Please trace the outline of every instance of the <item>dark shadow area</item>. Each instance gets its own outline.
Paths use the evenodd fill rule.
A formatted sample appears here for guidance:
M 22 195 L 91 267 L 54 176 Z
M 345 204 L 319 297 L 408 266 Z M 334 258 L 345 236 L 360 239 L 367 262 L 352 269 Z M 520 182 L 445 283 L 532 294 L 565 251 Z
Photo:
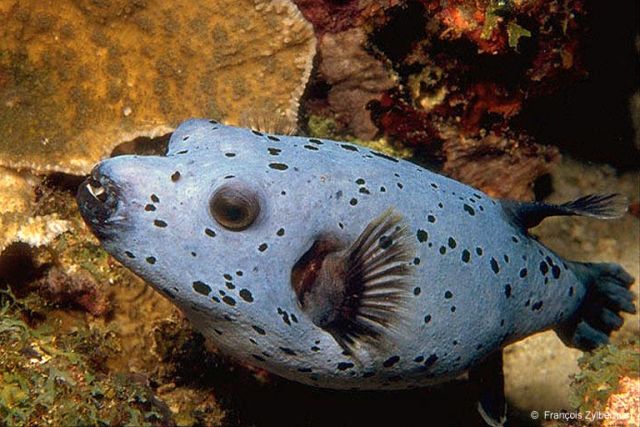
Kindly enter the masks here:
M 133 154 L 138 155 L 159 156 L 166 155 L 170 138 L 173 133 L 168 133 L 154 138 L 148 137 L 139 137 L 132 140 L 123 142 L 115 147 L 112 151 L 110 157 L 114 157 L 124 155 L 129 155 Z
M 587 2 L 587 21 L 585 25 L 589 30 L 583 44 L 585 67 L 589 74 L 586 80 L 568 84 L 551 95 L 528 101 L 517 120 L 518 125 L 524 128 L 541 143 L 555 145 L 577 157 L 592 161 L 605 162 L 621 168 L 636 168 L 640 162 L 640 153 L 634 145 L 634 132 L 629 104 L 631 95 L 638 89 L 640 70 L 635 44 L 639 31 L 640 2 L 630 0 L 612 3 L 593 0 Z

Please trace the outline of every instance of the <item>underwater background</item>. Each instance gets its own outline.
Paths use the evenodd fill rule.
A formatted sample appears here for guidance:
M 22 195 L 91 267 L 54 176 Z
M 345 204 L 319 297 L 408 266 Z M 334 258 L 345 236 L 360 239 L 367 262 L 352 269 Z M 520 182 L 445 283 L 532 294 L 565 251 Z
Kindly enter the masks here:
M 226 425 L 453 425 L 484 425 L 475 408 L 477 393 L 465 378 L 428 389 L 399 392 L 337 392 L 298 385 L 226 359 L 189 326 L 180 311 L 104 252 L 81 220 L 74 198 L 77 186 L 101 158 L 128 153 L 160 153 L 177 124 L 191 117 L 205 117 L 236 125 L 295 129 L 296 134 L 353 141 L 415 162 L 501 198 L 561 202 L 594 192 L 619 192 L 630 197 L 629 211 L 621 220 L 606 222 L 583 218 L 549 219 L 532 233 L 559 254 L 572 260 L 618 262 L 636 278 L 640 276 L 640 174 L 639 5 L 636 1 L 442 0 L 191 0 L 94 0 L 22 1 L 0 0 L 0 425 Z M 588 354 L 565 347 L 552 332 L 542 333 L 505 348 L 506 392 L 511 426 L 600 425 L 639 425 L 640 351 L 638 315 L 627 315 L 624 327 L 612 336 L 612 344 Z M 618 415 L 594 421 L 574 418 L 593 411 Z M 564 418 L 543 415 L 565 413 Z

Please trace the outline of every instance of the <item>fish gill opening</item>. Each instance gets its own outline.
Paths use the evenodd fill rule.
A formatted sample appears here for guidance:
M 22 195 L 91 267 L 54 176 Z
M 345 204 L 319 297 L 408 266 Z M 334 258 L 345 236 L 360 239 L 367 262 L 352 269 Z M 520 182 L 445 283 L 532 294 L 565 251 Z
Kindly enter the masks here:
M 324 260 L 328 254 L 344 249 L 344 246 L 336 237 L 324 235 L 317 238 L 311 246 L 298 260 L 294 265 L 291 272 L 291 283 L 300 304 L 304 309 L 304 296 L 311 291 L 316 282 L 317 276 Z

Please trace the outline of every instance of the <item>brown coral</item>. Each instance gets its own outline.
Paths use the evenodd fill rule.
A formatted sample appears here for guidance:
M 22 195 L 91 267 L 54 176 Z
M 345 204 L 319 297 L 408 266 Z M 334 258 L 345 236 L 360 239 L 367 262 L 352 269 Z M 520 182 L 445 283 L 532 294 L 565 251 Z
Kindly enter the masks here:
M 0 0 L 0 87 L 0 165 L 43 171 L 60 171 L 85 175 L 97 160 L 109 153 L 117 143 L 140 136 L 164 134 L 185 118 L 208 116 L 239 124 L 246 115 L 275 112 L 295 122 L 298 102 L 309 74 L 315 49 L 315 38 L 311 27 L 289 0 L 222 0 L 215 3 L 182 0 L 173 2 L 125 0 L 102 2 L 62 0 L 57 2 Z

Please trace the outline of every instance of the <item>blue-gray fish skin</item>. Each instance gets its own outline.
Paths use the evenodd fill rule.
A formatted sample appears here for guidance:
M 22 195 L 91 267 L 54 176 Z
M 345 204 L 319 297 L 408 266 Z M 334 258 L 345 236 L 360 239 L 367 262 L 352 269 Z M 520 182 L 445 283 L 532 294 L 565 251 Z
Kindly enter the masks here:
M 536 332 L 572 323 L 570 334 L 581 328 L 576 314 L 588 298 L 587 267 L 563 259 L 530 236 L 504 204 L 471 187 L 429 171 L 407 161 L 398 160 L 357 145 L 302 137 L 276 136 L 200 119 L 183 123 L 172 135 L 166 156 L 120 156 L 100 162 L 78 197 L 83 215 L 107 251 L 175 303 L 204 335 L 226 354 L 289 379 L 316 386 L 343 389 L 395 389 L 426 385 L 455 377 L 504 346 Z M 351 248 L 369 225 L 387 221 L 386 246 L 398 247 L 388 303 L 384 309 L 389 321 L 373 322 L 360 334 L 340 330 L 346 323 L 332 322 L 331 315 L 353 317 L 346 327 L 355 328 L 354 313 L 334 309 L 331 298 L 324 302 L 309 297 L 305 309 L 292 272 L 317 241 L 328 240 L 340 266 L 355 258 Z M 227 229 L 217 216 L 212 198 L 226 187 L 251 199 L 249 224 L 239 222 Z M 608 311 L 617 318 L 617 310 L 631 311 L 626 290 L 632 280 L 624 271 L 615 270 L 622 299 Z M 246 211 L 230 209 L 223 199 L 221 211 L 232 222 L 247 215 Z M 319 264 L 304 264 L 312 289 Z M 348 307 L 362 311 L 368 284 L 359 290 L 363 300 Z M 380 238 L 378 253 L 388 250 Z

